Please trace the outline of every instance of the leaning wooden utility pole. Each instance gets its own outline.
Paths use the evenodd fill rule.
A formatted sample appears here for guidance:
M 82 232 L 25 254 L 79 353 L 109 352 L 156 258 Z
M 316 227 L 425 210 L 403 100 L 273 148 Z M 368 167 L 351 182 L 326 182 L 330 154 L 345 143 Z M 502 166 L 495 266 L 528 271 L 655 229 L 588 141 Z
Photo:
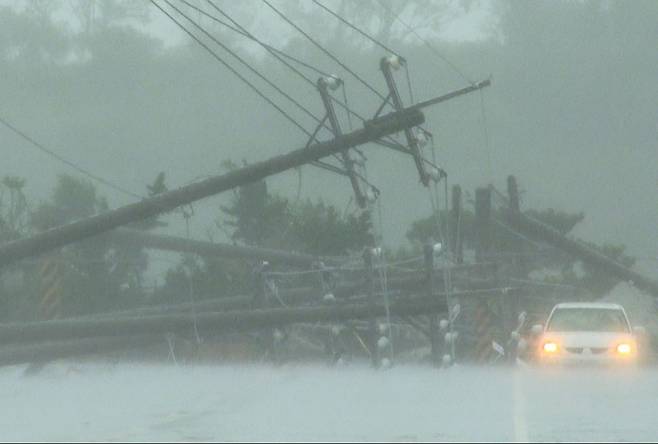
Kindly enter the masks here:
M 475 210 L 475 222 L 476 246 L 476 261 L 479 263 L 486 262 L 490 259 L 492 238 L 491 211 L 491 189 L 485 187 L 476 189 Z
M 0 267 L 33 256 L 44 253 L 74 242 L 98 235 L 123 225 L 145 219 L 174 209 L 178 207 L 234 188 L 258 181 L 268 177 L 331 155 L 340 153 L 349 149 L 424 123 L 424 115 L 417 109 L 409 111 L 403 109 L 377 119 L 364 122 L 364 127 L 327 142 L 319 143 L 240 168 L 225 174 L 209 178 L 199 182 L 157 195 L 129 205 L 49 230 L 31 237 L 10 242 L 0 247 Z
M 522 234 L 531 238 L 543 241 L 589 264 L 598 269 L 623 281 L 630 281 L 637 287 L 658 297 L 658 282 L 648 278 L 628 268 L 599 252 L 574 239 L 569 238 L 551 227 L 531 218 L 524 214 L 513 204 L 509 210 L 507 219 L 510 226 Z
M 451 250 L 457 264 L 463 264 L 463 234 L 461 229 L 462 209 L 462 204 L 461 187 L 455 184 L 452 188 L 451 224 L 449 228 L 451 231 L 450 242 L 451 240 Z

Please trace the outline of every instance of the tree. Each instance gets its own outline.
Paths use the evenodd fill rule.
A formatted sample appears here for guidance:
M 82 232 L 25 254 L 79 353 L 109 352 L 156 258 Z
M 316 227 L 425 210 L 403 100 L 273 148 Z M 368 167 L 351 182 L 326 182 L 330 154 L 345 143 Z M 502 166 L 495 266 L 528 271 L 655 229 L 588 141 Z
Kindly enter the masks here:
M 26 197 L 24 191 L 26 180 L 22 178 L 11 176 L 5 176 L 0 183 L 0 241 L 7 241 L 17 239 L 27 233 L 28 229 L 28 206 Z
M 306 201 L 293 207 L 291 225 L 290 230 L 295 239 L 294 244 L 298 245 L 302 251 L 313 254 L 322 255 L 344 255 L 360 251 L 367 245 L 373 245 L 372 226 L 370 220 L 365 212 L 355 214 L 343 215 L 335 206 L 326 204 L 321 200 L 315 203 L 307 199 Z
M 544 279 L 553 283 L 568 284 L 584 288 L 594 295 L 601 296 L 609 291 L 616 284 L 617 279 L 608 275 L 589 265 L 584 265 L 580 273 L 573 271 L 578 261 L 555 249 L 548 248 L 537 255 L 537 244 L 531 244 L 523 237 L 508 228 L 504 228 L 499 224 L 494 224 L 491 248 L 495 255 L 501 256 L 522 254 L 522 266 L 526 273 L 542 269 L 557 269 L 560 278 L 548 277 Z M 418 253 L 422 245 L 441 240 L 446 230 L 446 219 L 451 221 L 447 224 L 454 233 L 453 221 L 447 217 L 448 213 L 441 211 L 440 216 L 436 214 L 413 222 L 406 235 L 413 247 L 413 251 Z M 543 210 L 527 210 L 526 214 L 565 235 L 571 232 L 577 224 L 584 220 L 585 216 L 584 212 L 572 213 L 551 208 Z M 460 228 L 463 238 L 464 248 L 475 248 L 477 240 L 474 213 L 469 210 L 463 210 Z M 589 247 L 596 250 L 627 267 L 633 266 L 634 261 L 631 257 L 624 255 L 625 247 L 621 245 L 599 245 L 588 243 Z M 505 216 L 501 209 L 493 209 L 491 217 L 503 221 Z

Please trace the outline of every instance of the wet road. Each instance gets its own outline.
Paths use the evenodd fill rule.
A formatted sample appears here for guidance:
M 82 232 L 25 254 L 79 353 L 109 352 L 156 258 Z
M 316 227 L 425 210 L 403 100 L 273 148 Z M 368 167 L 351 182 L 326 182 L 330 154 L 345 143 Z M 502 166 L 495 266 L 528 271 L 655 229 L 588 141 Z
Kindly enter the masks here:
M 343 440 L 452 441 L 456 440 L 607 441 L 654 440 L 658 438 L 658 369 L 645 369 L 625 372 L 586 370 L 547 373 L 529 369 L 479 368 L 456 367 L 446 370 L 403 366 L 376 372 L 364 367 L 327 368 L 319 366 L 206 366 L 73 364 L 61 362 L 50 364 L 37 376 L 23 376 L 23 367 L 0 368 L 0 440 L 19 440 L 111 440 L 147 441 L 160 440 L 237 440 L 312 441 Z

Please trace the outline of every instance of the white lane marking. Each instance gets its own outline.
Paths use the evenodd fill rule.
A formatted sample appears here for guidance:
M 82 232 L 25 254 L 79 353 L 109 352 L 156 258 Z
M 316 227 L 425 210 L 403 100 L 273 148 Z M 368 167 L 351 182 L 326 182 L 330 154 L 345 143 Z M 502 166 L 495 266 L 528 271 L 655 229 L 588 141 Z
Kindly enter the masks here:
M 521 368 L 517 368 L 513 370 L 514 375 L 513 378 L 513 412 L 514 434 L 515 442 L 529 442 L 529 439 L 527 429 L 526 404 L 526 398 L 524 393 L 521 374 L 524 370 Z

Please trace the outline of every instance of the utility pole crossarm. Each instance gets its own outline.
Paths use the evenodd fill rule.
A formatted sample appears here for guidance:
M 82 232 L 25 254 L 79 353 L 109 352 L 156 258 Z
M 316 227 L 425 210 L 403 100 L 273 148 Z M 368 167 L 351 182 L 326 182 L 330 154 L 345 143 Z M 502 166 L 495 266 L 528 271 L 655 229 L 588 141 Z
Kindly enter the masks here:
M 384 76 L 389 91 L 389 95 L 394 109 L 398 111 L 404 108 L 398 89 L 393 76 L 393 69 L 397 69 L 404 62 L 397 57 L 383 57 L 380 62 L 380 67 Z M 425 168 L 422 158 L 418 141 L 411 128 L 405 128 L 404 133 L 410 152 L 414 159 L 421 183 L 425 186 L 428 186 L 430 182 L 430 177 Z
M 120 226 L 158 215 L 172 210 L 178 207 L 228 190 L 264 179 L 268 177 L 372 141 L 408 128 L 422 124 L 424 120 L 423 114 L 417 109 L 394 112 L 374 122 L 364 122 L 364 127 L 326 142 L 319 143 L 240 168 L 222 175 L 212 177 L 190 185 L 185 186 L 94 216 L 51 229 L 31 237 L 10 242 L 0 246 L 0 267 L 23 259 L 41 254 L 72 243 L 104 233 Z
M 448 93 L 438 97 L 414 104 L 405 109 L 415 109 L 419 110 L 439 103 L 444 102 L 463 95 L 476 91 L 480 90 L 491 85 L 491 79 L 486 79 L 464 88 Z
M 331 78 L 327 79 L 322 77 L 317 80 L 317 85 L 326 113 L 328 119 L 335 137 L 342 135 L 342 130 L 334 109 L 329 91 L 330 87 L 334 89 L 342 83 L 339 79 Z M 348 151 L 343 151 L 341 154 L 342 161 L 345 172 L 350 181 L 355 197 L 357 203 L 360 208 L 365 208 L 367 204 L 365 196 L 363 192 L 354 168 L 354 163 Z

